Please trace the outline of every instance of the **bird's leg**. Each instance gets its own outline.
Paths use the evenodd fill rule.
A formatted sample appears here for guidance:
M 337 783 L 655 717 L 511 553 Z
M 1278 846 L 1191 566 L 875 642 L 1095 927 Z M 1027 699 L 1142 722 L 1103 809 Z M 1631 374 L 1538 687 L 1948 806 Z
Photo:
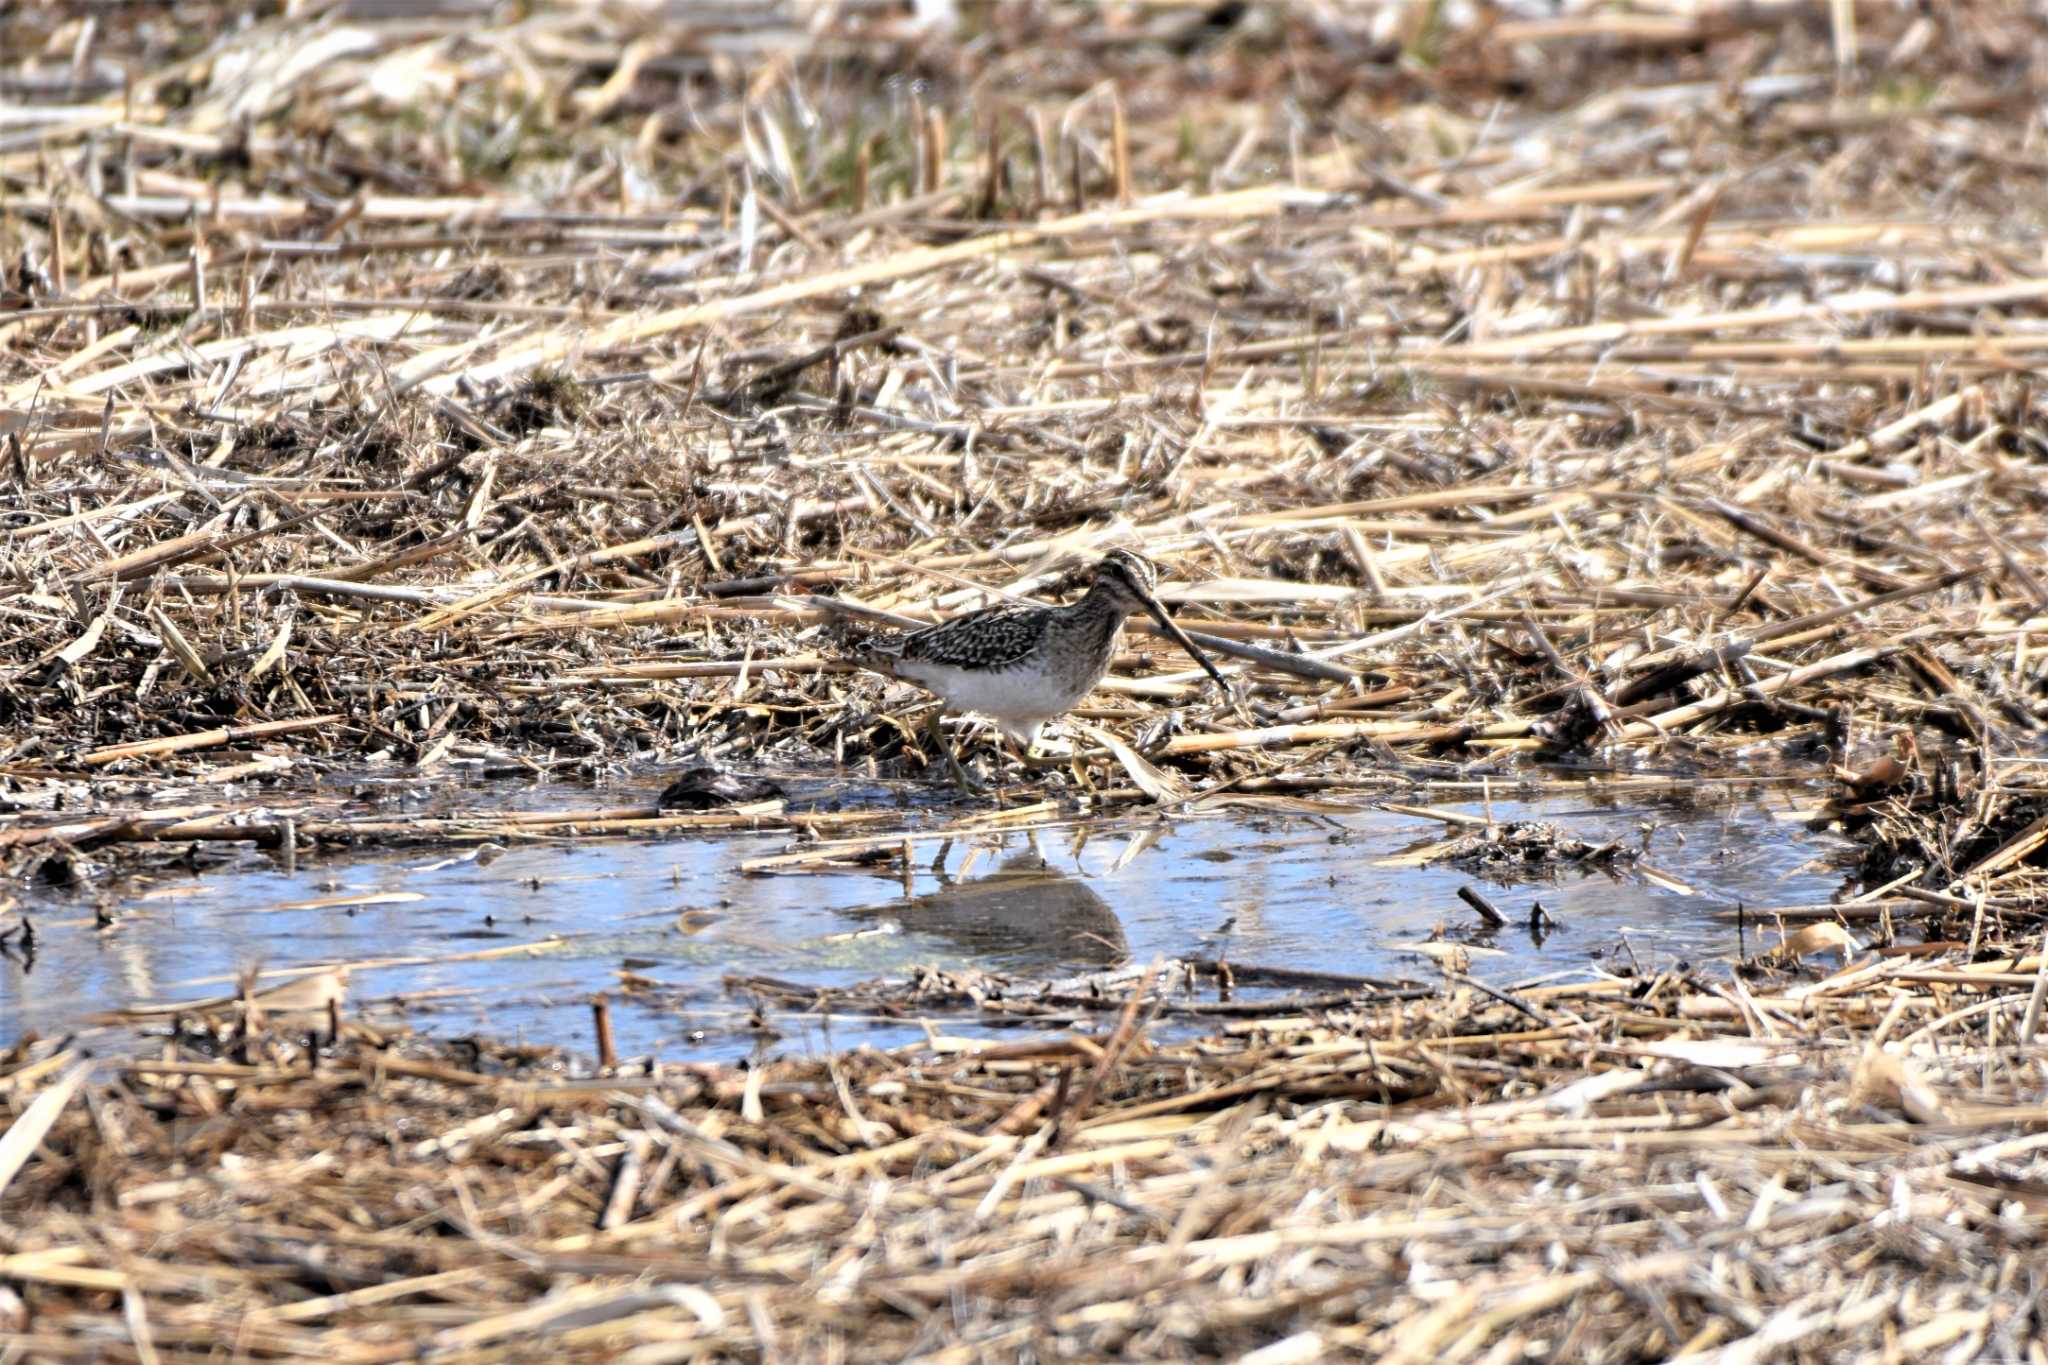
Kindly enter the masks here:
M 1016 743 L 1022 765 L 1028 772 L 1056 771 L 1070 760 L 1071 755 L 1064 756 L 1044 749 L 1042 745 L 1042 731 L 1037 727 L 1032 727 L 1027 740 L 1018 743 L 1012 736 L 1012 742 Z
M 1029 743 L 1020 747 L 1021 762 L 1026 769 L 1033 772 L 1058 770 L 1068 761 L 1071 755 L 1062 756 L 1056 753 L 1041 752 L 1038 739 L 1034 737 Z
M 952 778 L 965 791 L 972 795 L 983 795 L 986 789 L 968 773 L 961 763 L 955 748 L 943 731 L 941 721 L 943 708 L 934 707 L 929 715 L 928 728 L 930 740 L 944 756 Z

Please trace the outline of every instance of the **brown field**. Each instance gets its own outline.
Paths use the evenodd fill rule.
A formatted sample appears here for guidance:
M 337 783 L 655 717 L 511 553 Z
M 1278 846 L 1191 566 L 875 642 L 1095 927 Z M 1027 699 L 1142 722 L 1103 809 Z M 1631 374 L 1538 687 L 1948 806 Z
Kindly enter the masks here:
M 2048 870 L 2048 394 L 2048 23 L 2022 3 L 1275 4 L 517 3 L 347 0 L 342 3 L 0 6 L 0 952 L 22 953 L 31 887 L 89 889 L 207 842 L 315 856 L 326 845 L 727 829 L 786 831 L 795 861 L 908 857 L 904 815 L 968 833 L 1201 809 L 1276 816 L 1521 789 L 1670 795 L 1789 780 L 1862 851 L 1854 902 L 1768 914 L 1749 962 L 1512 991 L 1481 985 L 1452 954 L 1425 993 L 1329 981 L 1190 1044 L 1151 1036 L 1169 982 L 1231 1004 L 1228 964 L 1133 964 L 1099 1002 L 1101 1030 L 994 1045 L 958 1038 L 759 1068 L 590 1066 L 545 1049 L 456 1048 L 353 1021 L 322 976 L 281 999 L 256 987 L 114 1063 L 65 1038 L 0 1042 L 0 1360 L 1107 1360 L 2046 1361 Z M 1227 699 L 1156 635 L 1135 633 L 1055 766 L 970 743 L 992 795 L 952 794 L 922 732 L 927 698 L 843 662 L 863 628 L 1038 595 L 1117 545 L 1171 568 L 1168 599 L 1237 679 Z M 362 768 L 617 779 L 681 762 L 830 775 L 892 799 L 820 813 L 772 800 L 680 815 L 637 796 L 566 810 L 399 820 L 340 807 L 330 784 Z M 982 1002 L 979 983 L 930 977 L 888 1003 Z

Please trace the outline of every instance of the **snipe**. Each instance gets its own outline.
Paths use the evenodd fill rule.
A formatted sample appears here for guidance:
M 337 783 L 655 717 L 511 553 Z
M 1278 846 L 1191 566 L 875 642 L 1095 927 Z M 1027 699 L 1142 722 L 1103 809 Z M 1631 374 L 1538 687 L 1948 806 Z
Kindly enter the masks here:
M 1158 572 L 1148 560 L 1126 550 L 1111 551 L 1092 571 L 1087 595 L 1067 607 L 1002 605 L 972 612 L 920 630 L 868 640 L 854 655 L 855 662 L 890 676 L 915 683 L 937 696 L 949 710 L 978 712 L 993 719 L 1001 731 L 1029 753 L 1046 723 L 1070 710 L 1093 689 L 1108 670 L 1127 616 L 1142 609 L 1228 693 L 1225 677 L 1174 621 L 1154 595 Z M 933 713 L 931 730 L 962 786 L 974 786 L 938 730 L 938 713 Z

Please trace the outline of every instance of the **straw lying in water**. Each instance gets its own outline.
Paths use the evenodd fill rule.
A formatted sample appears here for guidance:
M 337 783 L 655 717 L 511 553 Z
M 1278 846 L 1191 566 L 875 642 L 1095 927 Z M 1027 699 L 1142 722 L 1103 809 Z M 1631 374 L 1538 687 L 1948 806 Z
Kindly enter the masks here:
M 2034 1334 L 2023 1250 L 2042 1237 L 2040 1057 L 2008 1046 L 2043 979 L 2040 956 L 1968 964 L 1949 955 L 1870 958 L 1835 974 L 1761 972 L 1741 988 L 1683 976 L 1530 989 L 1506 1001 L 1450 980 L 1424 997 L 1251 1021 L 1196 1046 L 1148 1043 L 1141 1023 L 1178 974 L 1148 972 L 1097 1032 L 993 1045 L 934 1033 L 927 1045 L 742 1069 L 698 1064 L 566 1076 L 548 1050 L 409 1044 L 343 1018 L 339 1046 L 325 1017 L 225 1012 L 157 1054 L 91 1070 L 68 1051 L 22 1048 L 0 1068 L 0 1333 L 32 1355 L 64 1360 L 122 1343 L 167 1355 L 230 1340 L 251 1358 L 400 1360 L 424 1349 L 470 1358 L 664 1359 L 731 1354 L 784 1358 L 1045 1355 L 1415 1359 L 1739 1351 L 2020 1353 Z

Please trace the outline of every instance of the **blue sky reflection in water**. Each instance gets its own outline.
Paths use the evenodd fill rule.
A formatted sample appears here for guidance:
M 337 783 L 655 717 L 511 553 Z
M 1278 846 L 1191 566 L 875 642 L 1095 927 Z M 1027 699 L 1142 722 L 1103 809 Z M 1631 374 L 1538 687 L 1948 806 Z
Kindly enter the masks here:
M 899 869 L 747 878 L 740 863 L 791 847 L 784 835 L 522 845 L 485 858 L 435 849 L 306 859 L 294 875 L 255 853 L 194 874 L 162 873 L 113 888 L 114 927 L 99 930 L 87 896 L 41 895 L 21 905 L 37 922 L 40 952 L 32 972 L 0 960 L 0 1046 L 31 1030 L 53 1037 L 107 1007 L 226 995 L 239 968 L 392 960 L 355 973 L 351 1007 L 389 1018 L 378 1002 L 400 996 L 415 1027 L 592 1048 L 588 997 L 609 990 L 619 1051 L 674 1059 L 905 1042 L 922 1034 L 914 1023 L 773 1016 L 779 1038 L 750 1033 L 751 998 L 724 989 L 727 973 L 830 986 L 902 975 L 916 963 L 1054 978 L 1157 955 L 1226 956 L 1235 963 L 1432 980 L 1436 969 L 1405 948 L 1438 930 L 1481 948 L 1469 970 L 1495 984 L 1586 971 L 1631 952 L 1645 968 L 1732 956 L 1734 928 L 1716 915 L 1741 900 L 1753 907 L 1826 901 L 1843 880 L 1828 856 L 1846 845 L 1782 817 L 1798 796 L 1776 791 L 1712 809 L 1494 801 L 1496 819 L 1546 818 L 1582 840 L 1635 842 L 1654 823 L 1649 860 L 1696 891 L 1688 897 L 1635 877 L 1568 871 L 1556 882 L 1500 886 L 1453 867 L 1381 867 L 1376 862 L 1444 836 L 1436 822 L 1371 810 L 1333 817 L 1284 816 L 1129 822 L 1079 838 L 1068 828 L 954 844 L 936 870 L 937 841 L 920 842 L 908 896 Z M 1455 891 L 1476 884 L 1516 925 L 1485 938 Z M 1539 898 L 1564 927 L 1537 945 L 1519 923 Z M 622 970 L 655 985 L 646 1000 L 620 991 Z

